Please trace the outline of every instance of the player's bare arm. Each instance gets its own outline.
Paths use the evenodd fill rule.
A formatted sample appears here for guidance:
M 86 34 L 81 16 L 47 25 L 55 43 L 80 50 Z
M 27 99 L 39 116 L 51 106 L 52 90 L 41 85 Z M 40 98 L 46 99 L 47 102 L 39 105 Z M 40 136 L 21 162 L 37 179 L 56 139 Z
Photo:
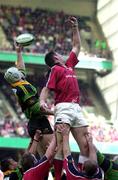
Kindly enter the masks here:
M 36 130 L 34 137 L 32 140 L 32 142 L 28 151 L 32 154 L 35 154 L 37 150 L 37 147 L 39 142 L 42 137 L 41 131 L 40 130 Z
M 90 159 L 97 162 L 97 159 L 96 150 L 93 143 L 93 139 L 91 134 L 89 133 L 84 136 L 86 136 L 87 144 L 88 142 L 89 152 L 89 159 Z
M 42 114 L 49 115 L 54 115 L 54 111 L 50 109 L 45 107 L 41 107 L 40 109 L 42 113 Z
M 17 56 L 16 67 L 19 69 L 25 70 L 25 64 L 22 57 L 22 46 L 21 45 L 16 43 L 15 41 L 14 44 L 16 50 Z
M 44 87 L 41 91 L 39 100 L 40 102 L 40 106 L 42 110 L 44 109 L 45 111 L 46 107 L 48 109 L 47 103 L 46 102 L 49 95 L 50 90 L 46 87 Z
M 45 155 L 49 161 L 50 160 L 55 156 L 55 154 L 57 149 L 56 148 L 57 143 L 56 142 L 56 136 L 54 132 L 52 140 L 49 145 L 46 151 Z
M 68 21 L 70 24 L 72 28 L 72 34 L 73 32 L 72 41 L 72 50 L 76 55 L 77 57 L 80 51 L 80 48 L 81 44 L 80 35 L 79 31 L 77 18 L 73 17 L 70 17 L 68 20 Z

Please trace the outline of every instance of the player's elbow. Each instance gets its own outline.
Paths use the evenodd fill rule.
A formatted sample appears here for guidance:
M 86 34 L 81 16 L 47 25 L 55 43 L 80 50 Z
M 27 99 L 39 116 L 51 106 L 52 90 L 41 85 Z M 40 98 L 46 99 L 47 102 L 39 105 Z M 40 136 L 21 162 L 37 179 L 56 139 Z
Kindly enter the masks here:
M 80 43 L 78 42 L 76 42 L 74 46 L 77 51 L 79 52 L 80 50 Z
M 80 49 L 80 48 L 75 46 L 75 47 L 72 48 L 72 50 L 76 55 L 77 57 L 79 55 Z

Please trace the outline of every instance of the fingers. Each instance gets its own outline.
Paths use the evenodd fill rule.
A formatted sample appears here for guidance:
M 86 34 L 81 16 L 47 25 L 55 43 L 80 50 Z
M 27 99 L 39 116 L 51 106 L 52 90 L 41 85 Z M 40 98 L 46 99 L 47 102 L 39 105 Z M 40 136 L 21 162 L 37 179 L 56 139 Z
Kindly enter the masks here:
M 44 102 L 40 102 L 40 108 L 42 112 L 44 112 L 48 110 L 49 110 L 49 109 L 48 105 Z
M 46 102 L 42 101 L 40 101 L 40 107 L 43 109 L 48 108 L 48 106 Z
M 41 130 L 37 129 L 36 132 L 36 133 L 41 134 L 42 134 Z
M 70 126 L 67 124 L 63 124 L 65 123 L 56 125 L 57 132 L 59 132 L 63 135 L 68 135 L 70 131 Z
M 21 51 L 23 47 L 14 40 L 14 46 L 17 52 L 21 52 Z
M 92 134 L 91 133 L 87 133 L 85 136 L 88 142 L 92 142 L 93 141 Z
M 68 18 L 67 22 L 70 23 L 71 26 L 73 27 L 77 27 L 78 26 L 78 22 L 76 17 L 71 16 L 71 17 Z
M 42 138 L 43 135 L 42 134 L 41 130 L 37 129 L 35 133 L 34 138 L 38 140 L 41 138 Z

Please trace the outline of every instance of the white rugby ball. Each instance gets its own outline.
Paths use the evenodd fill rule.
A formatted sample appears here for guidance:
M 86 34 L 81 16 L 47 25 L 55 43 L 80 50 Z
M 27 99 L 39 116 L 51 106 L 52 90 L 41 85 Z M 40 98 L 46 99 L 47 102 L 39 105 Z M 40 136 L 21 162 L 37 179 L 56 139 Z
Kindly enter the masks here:
M 32 43 L 34 40 L 34 36 L 32 34 L 28 33 L 23 33 L 25 34 L 22 34 L 18 36 L 17 35 L 16 42 L 16 43 L 21 44 L 23 46 L 27 46 L 31 44 L 32 44 Z

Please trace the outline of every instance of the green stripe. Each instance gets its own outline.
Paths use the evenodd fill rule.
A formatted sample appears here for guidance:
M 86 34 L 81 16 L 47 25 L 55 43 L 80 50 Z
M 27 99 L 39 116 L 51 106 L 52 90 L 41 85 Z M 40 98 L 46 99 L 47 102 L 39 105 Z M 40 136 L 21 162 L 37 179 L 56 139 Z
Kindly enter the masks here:
M 0 148 L 9 148 L 22 149 L 26 149 L 28 147 L 30 140 L 30 138 L 26 138 L 14 137 L 0 137 Z M 118 144 L 117 142 L 109 143 L 101 142 L 101 143 L 96 142 L 96 144 L 95 144 L 97 148 L 97 149 L 101 151 L 101 153 L 108 154 L 118 154 Z M 77 143 L 76 144 L 75 140 L 70 140 L 70 145 L 72 153 L 73 152 L 79 152 L 79 149 Z
M 112 70 L 112 61 L 101 58 L 88 57 L 84 56 L 86 57 L 81 57 L 79 58 L 80 62 L 77 64 L 76 68 L 93 69 L 98 70 L 96 71 L 107 70 Z M 25 63 L 32 64 L 45 65 L 44 59 L 44 55 L 37 54 L 33 55 L 35 54 L 30 54 L 26 53 L 28 54 L 23 54 L 23 58 Z M 2 52 L 1 50 L 0 55 L 0 62 L 15 62 L 17 58 L 16 53 L 14 52 Z M 66 57 L 65 58 L 66 60 Z

